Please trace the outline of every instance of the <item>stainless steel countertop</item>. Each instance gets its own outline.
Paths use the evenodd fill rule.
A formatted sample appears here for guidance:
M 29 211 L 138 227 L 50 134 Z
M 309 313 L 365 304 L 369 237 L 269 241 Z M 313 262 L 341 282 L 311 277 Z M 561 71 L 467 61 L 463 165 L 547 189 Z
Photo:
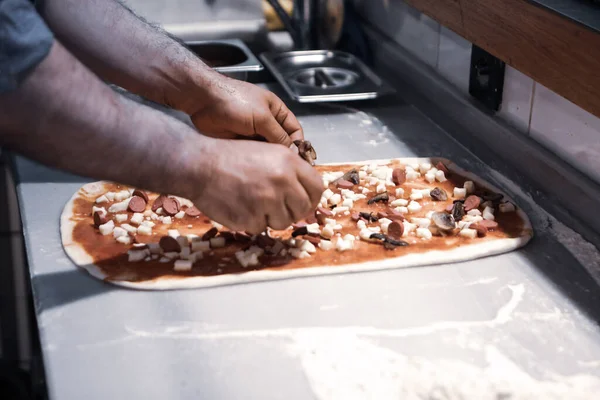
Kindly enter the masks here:
M 323 163 L 407 156 L 445 156 L 509 192 L 530 216 L 537 235 L 527 247 L 512 253 L 464 263 L 417 268 L 298 279 L 197 290 L 162 292 L 142 292 L 120 289 L 98 281 L 74 267 L 61 248 L 58 227 L 59 215 L 66 201 L 86 180 L 16 158 L 15 164 L 26 245 L 49 392 L 52 399 L 368 399 L 450 399 L 587 398 L 600 391 L 600 331 L 597 324 L 600 300 L 597 285 L 586 270 L 599 260 L 596 250 L 535 205 L 529 192 L 495 172 L 410 105 L 396 99 L 354 105 L 367 113 L 356 113 L 337 106 L 293 106 Z

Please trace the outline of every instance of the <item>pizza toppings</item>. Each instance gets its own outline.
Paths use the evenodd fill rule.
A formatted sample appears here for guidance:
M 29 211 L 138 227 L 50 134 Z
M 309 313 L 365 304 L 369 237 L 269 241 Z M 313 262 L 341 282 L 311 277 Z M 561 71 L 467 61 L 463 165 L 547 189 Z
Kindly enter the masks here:
M 93 214 L 93 218 L 94 224 L 97 228 L 98 227 L 108 222 L 108 220 L 106 216 L 106 213 L 103 213 L 99 211 L 95 211 Z
M 443 231 L 450 231 L 456 228 L 456 224 L 453 215 L 445 212 L 434 212 L 431 218 L 435 226 L 439 229 Z M 459 204 L 461 203 L 456 203 Z
M 172 197 L 167 197 L 163 199 L 162 208 L 165 214 L 169 215 L 167 216 L 172 216 L 176 215 L 179 211 L 180 206 L 178 201 L 174 198 Z
M 300 156 L 302 158 L 310 164 L 314 166 L 315 162 L 313 161 L 317 159 L 317 155 L 310 141 L 304 140 L 297 140 L 293 142 L 298 147 L 298 153 Z
M 434 189 L 430 191 L 430 197 L 435 201 L 446 201 L 448 198 L 447 193 L 442 189 L 438 187 L 435 187 Z
M 454 191 L 454 198 L 459 199 L 463 199 L 466 197 L 467 191 L 465 188 L 456 188 L 455 186 Z
M 132 196 L 128 204 L 128 207 L 129 211 L 136 213 L 140 213 L 144 211 L 145 211 L 146 205 L 146 200 L 139 196 Z
M 458 201 L 453 204 L 451 211 L 451 213 L 455 221 L 461 221 L 465 215 L 465 210 L 464 205 L 462 202 Z
M 376 195 L 369 199 L 367 203 L 369 205 L 379 202 L 386 202 L 389 200 L 389 196 L 387 192 L 383 192 Z

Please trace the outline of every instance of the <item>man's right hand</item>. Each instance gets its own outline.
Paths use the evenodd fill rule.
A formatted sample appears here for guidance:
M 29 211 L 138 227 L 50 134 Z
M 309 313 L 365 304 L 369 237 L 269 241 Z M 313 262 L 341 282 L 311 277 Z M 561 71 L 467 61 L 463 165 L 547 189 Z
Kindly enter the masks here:
M 242 230 L 256 234 L 265 230 L 267 226 L 276 229 L 285 229 L 293 223 L 306 217 L 315 210 L 324 189 L 320 174 L 291 150 L 281 145 L 241 140 L 218 140 L 217 154 L 209 156 L 212 161 L 209 176 L 202 188 L 202 192 L 194 195 L 192 199 L 198 208 L 210 218 L 234 230 Z

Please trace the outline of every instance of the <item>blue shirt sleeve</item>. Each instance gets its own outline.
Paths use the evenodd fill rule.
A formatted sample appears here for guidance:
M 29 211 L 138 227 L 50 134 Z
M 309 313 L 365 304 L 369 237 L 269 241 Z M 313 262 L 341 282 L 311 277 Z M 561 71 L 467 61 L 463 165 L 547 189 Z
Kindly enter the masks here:
M 19 85 L 27 76 L 48 54 L 52 45 L 54 38 L 52 33 L 37 12 L 32 2 L 25 0 L 0 0 L 0 93 L 8 92 L 17 89 Z

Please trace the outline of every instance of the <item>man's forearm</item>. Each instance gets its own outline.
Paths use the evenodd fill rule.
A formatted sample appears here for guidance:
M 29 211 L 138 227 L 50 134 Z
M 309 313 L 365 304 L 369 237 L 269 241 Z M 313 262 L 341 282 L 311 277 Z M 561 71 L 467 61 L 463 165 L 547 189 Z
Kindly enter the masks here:
M 200 135 L 182 123 L 159 112 L 126 100 L 112 91 L 56 42 L 47 58 L 38 66 L 17 91 L 0 95 L 0 143 L 45 164 L 94 178 L 112 180 L 156 191 L 188 196 L 193 194 L 193 187 L 202 186 L 205 177 L 210 175 L 210 156 L 216 141 Z
M 173 39 L 137 17 L 119 2 L 115 0 L 44 0 L 40 7 L 40 11 L 45 20 L 65 46 L 99 76 L 126 89 L 156 102 L 174 106 L 185 111 L 185 101 L 180 101 L 182 88 L 192 87 L 210 89 L 215 73 L 198 58 Z

